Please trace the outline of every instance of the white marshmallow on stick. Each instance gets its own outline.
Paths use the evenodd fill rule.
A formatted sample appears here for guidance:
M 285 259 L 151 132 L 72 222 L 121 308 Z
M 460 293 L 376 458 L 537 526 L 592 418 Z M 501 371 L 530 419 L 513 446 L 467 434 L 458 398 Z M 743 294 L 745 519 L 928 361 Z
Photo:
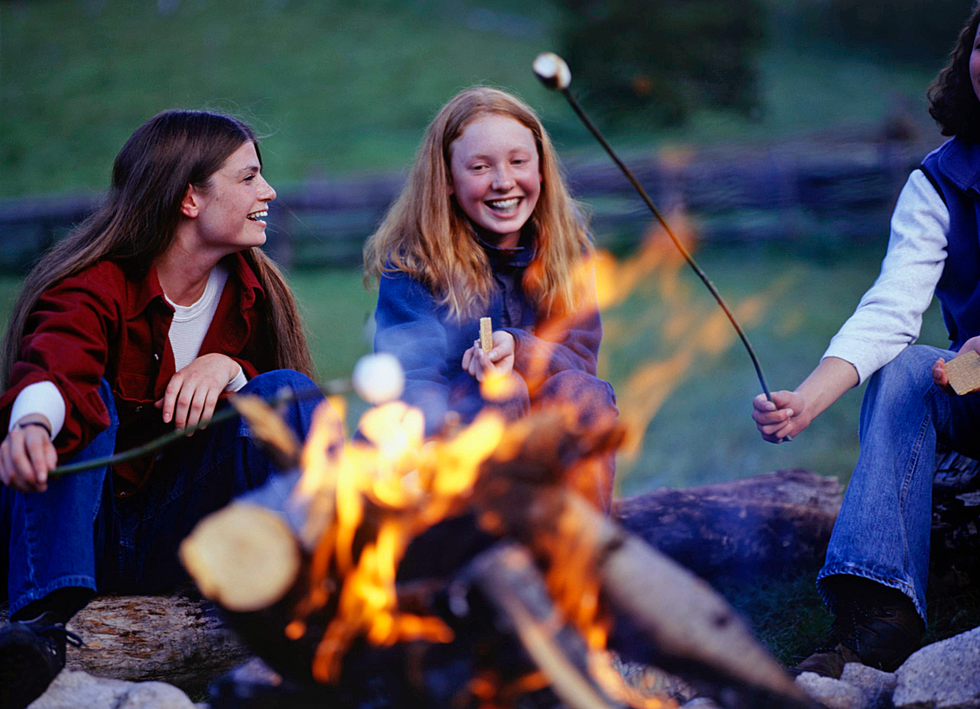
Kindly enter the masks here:
M 565 61 L 558 55 L 552 52 L 543 52 L 536 57 L 532 65 L 532 69 L 541 82 L 547 87 L 554 90 L 564 90 L 569 86 L 571 79 L 570 69 Z
M 397 399 L 403 393 L 405 381 L 404 371 L 396 357 L 389 353 L 378 353 L 363 356 L 355 365 L 352 376 L 352 383 L 355 390 L 361 398 L 369 403 L 376 405 Z

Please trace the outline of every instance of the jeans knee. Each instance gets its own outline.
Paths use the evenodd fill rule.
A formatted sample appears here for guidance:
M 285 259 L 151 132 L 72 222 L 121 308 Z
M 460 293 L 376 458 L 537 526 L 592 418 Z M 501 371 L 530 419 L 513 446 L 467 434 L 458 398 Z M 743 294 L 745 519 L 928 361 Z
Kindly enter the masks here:
M 618 416 L 615 394 L 609 383 L 585 372 L 574 370 L 565 370 L 548 378 L 536 393 L 535 403 L 539 405 L 572 404 L 579 413 L 579 423 L 585 427 Z
M 291 369 L 280 369 L 261 373 L 247 382 L 240 392 L 258 395 L 271 395 L 284 388 L 288 388 L 298 392 L 316 389 L 317 385 L 306 375 Z
M 940 356 L 949 359 L 950 353 L 931 346 L 921 345 L 910 345 L 891 361 L 873 374 L 869 380 L 868 392 L 877 391 L 891 398 L 890 394 L 905 395 L 914 392 L 920 394 L 928 394 L 934 389 L 934 385 L 931 372 L 932 366 Z

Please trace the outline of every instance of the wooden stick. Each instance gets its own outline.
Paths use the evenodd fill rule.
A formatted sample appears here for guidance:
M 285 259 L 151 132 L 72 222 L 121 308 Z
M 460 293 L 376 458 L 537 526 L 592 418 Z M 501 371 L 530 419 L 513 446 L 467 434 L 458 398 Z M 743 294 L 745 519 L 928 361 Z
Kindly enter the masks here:
M 492 335 L 492 321 L 490 317 L 480 317 L 480 341 L 481 347 L 484 352 L 488 352 L 493 348 Z
M 960 355 L 945 364 L 949 384 L 958 396 L 980 391 L 980 354 L 971 350 Z
M 471 572 L 488 599 L 506 617 L 512 621 L 513 630 L 534 662 L 548 678 L 556 694 L 570 709 L 610 709 L 616 705 L 605 697 L 577 664 L 586 664 L 584 641 L 577 645 L 562 641 L 562 631 L 565 626 L 556 618 L 542 579 L 538 573 L 527 550 L 515 544 L 505 543 L 480 555 L 471 565 Z

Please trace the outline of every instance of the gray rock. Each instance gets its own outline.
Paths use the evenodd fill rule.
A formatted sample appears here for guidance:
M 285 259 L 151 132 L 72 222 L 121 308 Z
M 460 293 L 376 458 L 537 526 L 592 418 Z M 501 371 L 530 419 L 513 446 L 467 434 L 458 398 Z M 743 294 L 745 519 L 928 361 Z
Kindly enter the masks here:
M 720 709 L 719 705 L 712 699 L 705 697 L 697 697 L 681 705 L 681 709 Z
M 102 679 L 94 677 L 84 672 L 66 669 L 61 671 L 45 692 L 35 702 L 30 705 L 30 709 L 74 709 L 78 707 L 114 707 L 119 698 L 126 692 L 128 683 L 120 680 Z
M 90 709 L 193 709 L 194 705 L 182 691 L 173 686 L 158 682 L 135 683 L 118 680 L 94 677 L 84 672 L 65 669 L 58 675 L 43 695 L 30 705 L 30 709 L 76 709 L 81 706 Z
M 161 682 L 144 682 L 132 684 L 120 702 L 114 709 L 193 709 L 194 705 L 186 694 L 174 686 Z
M 859 663 L 849 663 L 845 665 L 840 680 L 858 688 L 864 692 L 868 699 L 869 709 L 886 709 L 891 707 L 892 697 L 897 684 L 897 678 L 895 674 L 881 671 Z
M 868 709 L 869 703 L 866 694 L 860 689 L 843 681 L 821 676 L 811 672 L 804 672 L 796 678 L 796 684 L 810 696 L 824 705 L 829 709 Z
M 893 699 L 896 709 L 980 709 L 980 627 L 923 648 L 913 654 L 896 672 L 897 684 Z

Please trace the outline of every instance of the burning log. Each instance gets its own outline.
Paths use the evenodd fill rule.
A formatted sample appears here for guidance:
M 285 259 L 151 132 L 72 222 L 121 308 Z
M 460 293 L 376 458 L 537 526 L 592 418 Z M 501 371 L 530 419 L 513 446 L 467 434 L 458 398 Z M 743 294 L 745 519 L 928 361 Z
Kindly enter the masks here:
M 546 632 L 524 601 L 521 584 L 507 581 L 508 574 L 488 571 L 504 556 L 479 550 L 473 563 L 406 579 L 397 567 L 413 539 L 420 544 L 435 524 L 463 521 L 462 528 L 478 524 L 487 540 L 510 539 L 521 543 L 542 572 L 554 622 L 572 628 L 590 666 L 604 651 L 610 625 L 626 621 L 642 632 L 650 659 L 757 706 L 809 707 L 807 700 L 755 640 L 727 604 L 703 582 L 616 525 L 582 497 L 593 493 L 602 456 L 610 454 L 622 440 L 622 431 L 613 419 L 580 430 L 574 412 L 543 410 L 510 425 L 490 412 L 444 439 L 423 444 L 421 422 L 404 404 L 392 403 L 371 411 L 360 427 L 368 443 L 355 442 L 339 448 L 315 428 L 301 454 L 306 470 L 286 508 L 293 526 L 269 519 L 278 513 L 238 503 L 201 524 L 185 542 L 181 553 L 191 573 L 210 597 L 234 605 L 233 621 L 245 627 L 244 635 L 278 672 L 341 687 L 358 663 L 382 656 L 381 666 L 424 666 L 418 658 L 439 656 L 438 647 L 470 652 L 487 642 L 458 636 L 467 626 L 492 630 L 494 622 L 461 621 L 453 607 L 452 590 L 473 577 L 496 617 L 508 617 L 537 668 L 520 687 L 548 684 L 565 700 L 574 695 L 579 707 L 610 704 L 595 687 L 600 682 L 607 697 L 618 695 L 609 673 L 581 672 L 582 661 Z M 248 542 L 255 529 L 263 529 L 262 553 L 246 552 L 249 573 L 264 578 L 257 588 L 241 582 L 237 569 L 207 560 Z M 470 700 L 500 702 L 506 686 L 480 687 L 479 675 L 469 685 Z M 444 548 L 429 546 L 425 554 L 442 556 Z

